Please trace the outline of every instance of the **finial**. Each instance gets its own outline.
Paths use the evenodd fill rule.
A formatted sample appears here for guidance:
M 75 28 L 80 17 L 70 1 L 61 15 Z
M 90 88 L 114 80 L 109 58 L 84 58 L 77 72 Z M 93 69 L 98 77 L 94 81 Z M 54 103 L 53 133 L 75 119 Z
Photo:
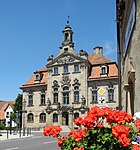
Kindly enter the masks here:
M 69 18 L 70 18 L 68 14 L 67 23 L 68 25 L 69 23 Z

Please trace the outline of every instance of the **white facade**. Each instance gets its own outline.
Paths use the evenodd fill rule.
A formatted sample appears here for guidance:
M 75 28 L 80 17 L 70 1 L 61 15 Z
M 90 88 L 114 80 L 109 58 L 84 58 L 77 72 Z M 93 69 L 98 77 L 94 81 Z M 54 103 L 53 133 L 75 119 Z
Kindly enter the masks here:
M 5 111 L 5 116 L 6 122 L 5 120 L 6 127 L 9 127 L 10 125 L 10 116 L 13 111 L 12 107 L 9 105 L 8 106 Z M 15 127 L 16 125 L 16 124 L 13 120 L 12 122 L 12 127 Z

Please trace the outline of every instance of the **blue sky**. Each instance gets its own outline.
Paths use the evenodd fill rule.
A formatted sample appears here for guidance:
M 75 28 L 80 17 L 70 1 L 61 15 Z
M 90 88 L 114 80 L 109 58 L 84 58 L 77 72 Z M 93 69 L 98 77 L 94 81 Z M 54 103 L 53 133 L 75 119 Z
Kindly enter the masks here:
M 70 24 L 74 32 L 74 38 L 75 48 L 78 53 L 82 49 L 86 50 L 89 53 L 93 53 L 93 48 L 97 46 L 102 46 L 105 55 L 113 60 L 117 61 L 116 39 L 115 4 L 115 0 L 50 0 L 0 0 L 0 67 L 0 100 L 14 100 L 18 94 L 23 92 L 18 88 L 23 84 L 29 79 L 33 72 L 43 67 L 47 64 L 47 60 L 48 56 L 52 54 L 56 56 L 58 52 L 62 42 L 62 31 L 65 27 L 68 14 L 70 17 Z

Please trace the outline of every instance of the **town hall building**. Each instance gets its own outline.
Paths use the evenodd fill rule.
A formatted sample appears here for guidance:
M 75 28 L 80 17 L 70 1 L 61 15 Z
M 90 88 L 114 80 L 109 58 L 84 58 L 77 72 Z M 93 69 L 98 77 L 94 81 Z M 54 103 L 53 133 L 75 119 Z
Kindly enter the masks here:
M 46 66 L 39 70 L 35 71 L 28 81 L 19 88 L 23 91 L 23 127 L 40 128 L 50 124 L 57 124 L 67 126 L 71 128 L 75 128 L 73 122 L 78 116 L 84 116 L 88 112 L 90 108 L 96 105 L 100 107 L 109 107 L 113 109 L 118 109 L 118 68 L 116 62 L 110 59 L 103 55 L 103 47 L 98 46 L 93 49 L 93 54 L 89 54 L 84 50 L 80 50 L 79 54 L 75 49 L 73 41 L 73 31 L 68 21 L 66 25 L 62 32 L 63 38 L 61 47 L 57 56 L 52 55 L 48 57 L 48 62 Z

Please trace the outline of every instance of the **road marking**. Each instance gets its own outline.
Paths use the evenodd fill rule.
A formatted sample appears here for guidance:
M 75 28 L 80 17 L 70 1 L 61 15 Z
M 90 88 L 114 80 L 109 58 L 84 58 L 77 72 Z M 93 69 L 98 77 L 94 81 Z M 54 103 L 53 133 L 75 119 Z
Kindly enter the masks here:
M 57 142 L 57 140 L 53 141 L 45 142 L 42 144 L 46 144 L 53 143 Z
M 13 148 L 3 149 L 6 150 L 12 150 L 19 149 L 19 147 L 15 147 Z

